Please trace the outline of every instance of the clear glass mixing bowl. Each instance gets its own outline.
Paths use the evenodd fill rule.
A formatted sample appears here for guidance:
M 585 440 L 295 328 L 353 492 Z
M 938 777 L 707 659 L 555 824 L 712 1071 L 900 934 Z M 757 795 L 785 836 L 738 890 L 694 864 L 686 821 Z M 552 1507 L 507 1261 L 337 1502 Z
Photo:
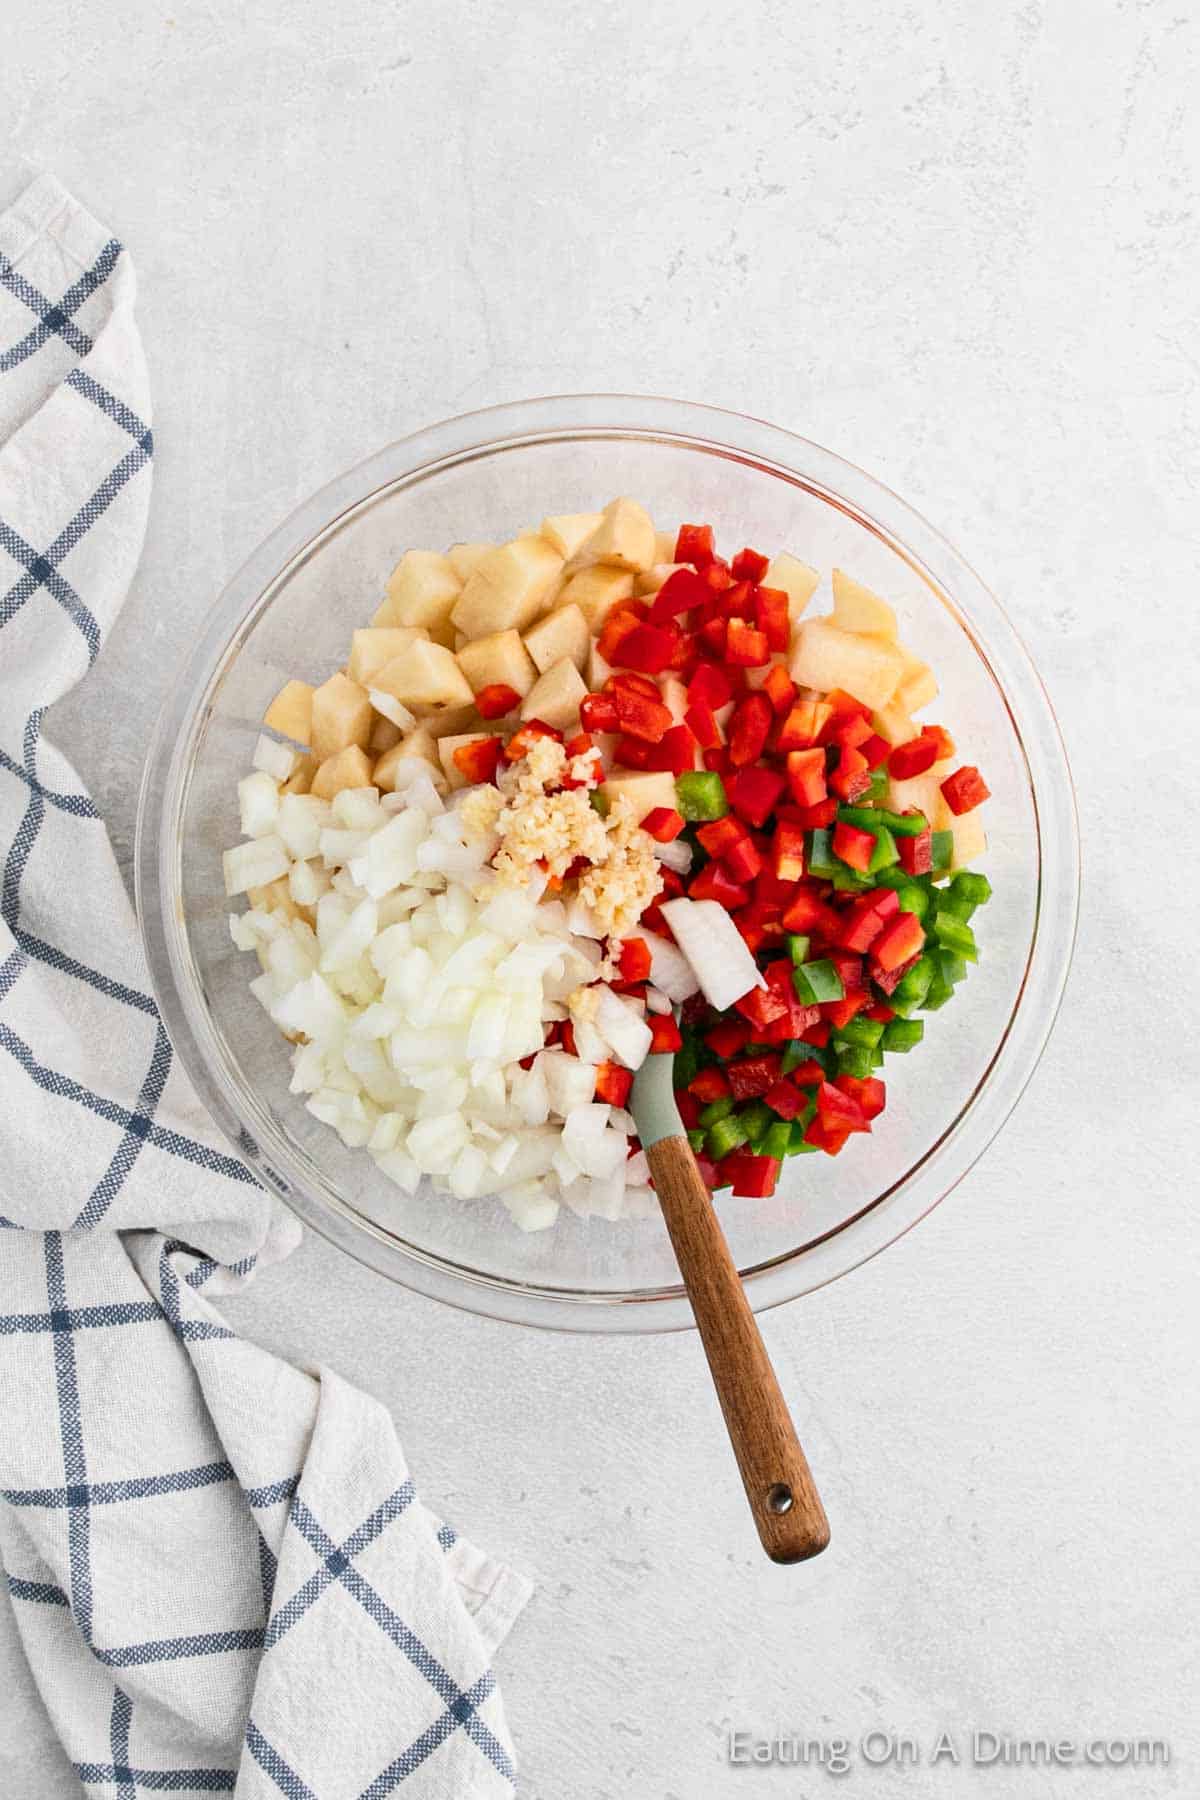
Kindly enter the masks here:
M 991 1140 L 1027 1083 L 1049 1034 L 1068 974 L 1080 879 L 1077 825 L 1069 768 L 1051 709 L 1034 667 L 996 601 L 947 542 L 893 493 L 823 448 L 761 422 L 693 404 L 634 397 L 582 396 L 520 402 L 452 419 L 383 449 L 312 497 L 255 552 L 213 607 L 206 629 L 189 650 L 151 744 L 140 809 L 137 860 L 138 908 L 157 996 L 172 1039 L 196 1087 L 240 1156 L 318 1232 L 397 1282 L 470 1310 L 527 1324 L 611 1332 L 680 1328 L 692 1320 L 660 1221 L 613 1224 L 564 1215 L 552 1231 L 523 1235 L 497 1201 L 464 1203 L 402 1192 L 288 1094 L 288 1048 L 247 990 L 252 969 L 230 942 L 219 855 L 239 837 L 235 782 L 247 769 L 264 707 L 287 677 L 319 681 L 343 663 L 350 632 L 375 609 L 387 574 L 406 547 L 509 538 L 547 514 L 594 509 L 619 492 L 637 497 L 666 530 L 685 520 L 714 522 L 722 545 L 790 549 L 823 570 L 840 564 L 893 602 L 905 640 L 935 667 L 942 689 L 935 711 L 990 782 L 988 871 L 996 896 L 977 920 L 983 958 L 952 1005 L 933 1015 L 918 1053 L 888 1062 L 889 1106 L 870 1137 L 853 1140 L 841 1156 L 792 1159 L 771 1201 L 718 1198 L 721 1218 L 756 1310 L 791 1299 L 849 1270 L 905 1232 L 954 1186 Z

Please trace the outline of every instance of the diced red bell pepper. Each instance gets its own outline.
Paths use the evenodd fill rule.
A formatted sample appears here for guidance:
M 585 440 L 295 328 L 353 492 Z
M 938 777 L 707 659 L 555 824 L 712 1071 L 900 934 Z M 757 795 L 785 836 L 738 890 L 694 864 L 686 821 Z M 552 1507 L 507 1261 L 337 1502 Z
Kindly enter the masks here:
M 750 898 L 750 888 L 734 882 L 719 862 L 713 861 L 704 866 L 689 885 L 689 896 L 694 899 L 713 899 L 730 912 L 746 905 Z
M 789 1079 L 797 1088 L 804 1088 L 816 1086 L 825 1079 L 825 1072 L 821 1063 L 815 1061 L 803 1062 L 791 1071 Z
M 853 1018 L 870 1006 L 871 996 L 864 988 L 848 992 L 841 1000 L 822 1003 L 821 1011 L 827 1023 L 835 1030 L 840 1030 Z
M 880 767 L 887 761 L 890 751 L 890 746 L 887 740 L 874 733 L 872 736 L 861 744 L 860 748 L 872 772 Z
M 595 748 L 594 741 L 588 731 L 581 731 L 566 742 L 564 746 L 565 753 L 570 760 L 592 752 Z
M 781 957 L 766 965 L 761 971 L 769 987 L 780 992 L 789 993 L 793 992 L 793 965 L 790 958 Z
M 621 944 L 618 959 L 618 965 L 622 979 L 628 982 L 638 982 L 648 980 L 651 972 L 651 960 L 650 949 L 644 938 L 634 936 L 626 939 Z
M 715 712 L 727 704 L 732 696 L 732 689 L 728 675 L 724 669 L 712 662 L 702 662 L 695 671 L 688 685 L 687 694 L 689 704 L 693 706 L 706 705 Z
M 784 1015 L 787 1010 L 786 1001 L 771 989 L 755 987 L 735 1002 L 735 1009 L 757 1029 L 767 1026 L 775 1019 Z
M 843 821 L 838 821 L 834 828 L 832 847 L 834 855 L 850 867 L 860 872 L 867 872 L 878 841 L 873 833 L 858 828 Z
M 777 717 L 782 717 L 790 711 L 797 691 L 796 685 L 787 672 L 782 663 L 774 663 L 770 668 L 760 691 L 766 694 Z
M 799 1034 L 805 1042 L 817 1048 L 823 1048 L 828 1045 L 832 1032 L 832 1028 L 827 1020 L 821 1018 Z
M 862 797 L 871 786 L 870 772 L 865 756 L 856 748 L 845 746 L 839 752 L 837 767 L 829 777 L 829 785 L 843 801 L 850 803 Z
M 731 1094 L 738 1101 L 760 1097 L 780 1080 L 781 1056 L 775 1053 L 765 1053 L 753 1057 L 730 1063 L 726 1069 Z
M 501 757 L 502 741 L 499 737 L 488 737 L 458 746 L 452 754 L 456 766 L 470 785 L 493 781 Z
M 844 992 L 848 993 L 863 988 L 865 980 L 861 956 L 838 950 L 829 950 L 828 960 L 832 962 L 842 982 Z
M 510 712 L 520 703 L 521 697 L 517 691 L 507 684 L 498 683 L 487 685 L 475 694 L 474 701 L 476 710 L 484 720 L 489 720 L 501 717 Z
M 861 700 L 846 690 L 835 688 L 827 693 L 825 697 L 832 713 L 838 717 L 856 713 L 868 718 L 870 710 Z
M 851 1135 L 848 1128 L 826 1126 L 818 1114 L 810 1123 L 805 1133 L 805 1142 L 832 1155 L 838 1155 Z
M 688 1026 L 697 1027 L 711 1023 L 711 1008 L 703 993 L 698 991 L 683 1002 L 680 1011 L 681 1023 Z
M 893 995 L 903 978 L 920 958 L 913 957 L 891 970 L 884 970 L 882 966 L 872 961 L 870 965 L 871 982 L 879 991 L 888 996 Z
M 707 704 L 689 705 L 685 712 L 685 722 L 695 738 L 702 751 L 720 747 L 722 743 L 721 735 L 712 709 Z
M 724 1019 L 705 1035 L 704 1042 L 709 1049 L 723 1060 L 733 1057 L 751 1040 L 751 1028 L 745 1021 L 732 1019 Z
M 615 695 L 618 690 L 634 693 L 655 701 L 661 700 L 662 694 L 658 681 L 645 674 L 626 668 L 615 671 L 609 675 L 604 684 L 604 692 Z
M 755 913 L 751 907 L 747 907 L 735 915 L 733 923 L 753 956 L 764 946 L 768 935 L 766 925 L 759 915 Z
M 682 876 L 676 871 L 661 864 L 659 872 L 662 885 L 661 892 L 664 898 L 673 898 L 682 895 L 684 891 L 684 884 Z
M 788 751 L 786 759 L 787 781 L 792 796 L 798 805 L 808 807 L 818 804 L 827 798 L 827 784 L 825 751 L 819 747 Z
M 668 729 L 659 743 L 652 747 L 652 755 L 647 767 L 654 771 L 667 772 L 677 776 L 696 767 L 697 749 L 696 741 L 686 725 L 678 724 Z
M 611 694 L 590 693 L 584 697 L 580 703 L 580 722 L 586 731 L 610 733 L 618 730 L 618 720 L 615 705 Z
M 869 719 L 863 712 L 835 713 L 823 734 L 825 741 L 846 748 L 859 748 L 869 741 L 873 735 Z
M 734 579 L 731 574 L 728 563 L 722 558 L 714 556 L 710 563 L 700 571 L 714 593 L 719 593 L 733 585 Z
M 897 842 L 900 855 L 900 866 L 904 872 L 914 876 L 932 873 L 932 829 L 928 828 L 915 835 L 898 837 Z
M 746 826 L 737 818 L 727 814 L 697 828 L 697 839 L 707 855 L 713 858 L 720 858 L 736 845 L 748 837 Z
M 696 1167 L 707 1188 L 711 1191 L 715 1189 L 718 1181 L 722 1179 L 718 1172 L 720 1165 L 713 1159 L 703 1154 L 697 1154 L 695 1158 Z
M 687 1085 L 688 1091 L 705 1106 L 730 1095 L 731 1091 L 729 1082 L 724 1072 L 714 1066 L 699 1071 Z
M 696 1097 L 685 1089 L 676 1089 L 675 1094 L 676 1106 L 685 1129 L 690 1130 L 698 1128 L 700 1115 L 702 1108 Z
M 657 746 L 639 738 L 622 736 L 618 740 L 612 751 L 612 759 L 615 764 L 640 771 L 649 771 L 652 767 L 652 758 Z
M 805 1007 L 793 993 L 779 995 L 786 1003 L 786 1012 L 778 1018 L 759 1028 L 762 1041 L 768 1043 L 784 1043 L 801 1036 L 807 1024 L 819 1015 L 816 1007 Z
M 647 1021 L 651 1034 L 650 1054 L 674 1053 L 682 1048 L 682 1036 L 673 1014 L 649 1014 Z
M 890 775 L 898 780 L 910 779 L 926 772 L 939 758 L 939 739 L 932 728 L 924 728 L 919 736 L 893 748 L 888 756 L 888 770 Z
M 729 785 L 729 802 L 740 817 L 756 827 L 761 827 L 765 824 L 786 784 L 784 778 L 775 771 L 757 765 L 739 769 Z
M 725 645 L 726 660 L 732 665 L 742 667 L 758 667 L 768 662 L 771 648 L 766 633 L 736 615 L 728 618 Z
M 736 617 L 747 623 L 752 623 L 751 616 L 753 609 L 753 587 L 748 581 L 743 580 L 737 582 L 721 595 L 719 603 L 722 616 L 728 619 Z
M 887 974 L 919 955 L 924 943 L 924 929 L 916 914 L 901 912 L 891 919 L 871 945 L 872 960 Z
M 635 628 L 622 636 L 611 661 L 647 675 L 658 675 L 671 666 L 679 650 L 679 639 L 675 629 L 652 623 L 639 623 Z
M 832 716 L 832 710 L 827 703 L 810 699 L 801 699 L 794 702 L 786 716 L 778 736 L 777 747 L 781 753 L 792 750 L 809 748 L 817 743 L 827 723 Z
M 652 699 L 645 694 L 624 686 L 614 687 L 612 696 L 620 729 L 626 734 L 650 743 L 659 743 L 673 724 L 673 718 L 668 708 L 658 699 Z
M 868 1121 L 872 1120 L 884 1111 L 886 1103 L 886 1090 L 884 1082 L 876 1077 L 857 1078 L 843 1073 L 834 1077 L 833 1085 L 857 1103 Z
M 874 889 L 859 898 L 841 917 L 837 940 L 841 948 L 861 954 L 871 948 L 885 924 L 899 909 L 899 897 L 895 889 Z
M 724 660 L 726 653 L 728 622 L 724 617 L 707 620 L 701 627 L 700 636 L 705 646 Z
M 739 702 L 730 722 L 728 753 L 733 767 L 744 767 L 757 762 L 765 747 L 773 718 L 770 702 L 760 693 L 750 693 Z
M 892 1007 L 884 1003 L 876 1003 L 866 1009 L 865 1014 L 867 1018 L 877 1022 L 884 1023 L 890 1022 L 896 1015 Z
M 763 868 L 763 857 L 754 841 L 747 835 L 723 854 L 722 860 L 729 875 L 737 883 L 751 883 Z
M 680 563 L 691 563 L 697 567 L 706 566 L 713 561 L 715 552 L 712 526 L 684 524 L 680 526 L 675 545 L 674 560 Z
M 532 719 L 524 723 L 503 748 L 506 761 L 513 762 L 521 759 L 538 738 L 551 737 L 560 743 L 564 740 L 561 732 L 538 719 Z
M 660 623 L 704 604 L 711 596 L 711 590 L 699 575 L 688 569 L 676 569 L 667 579 L 653 597 L 650 613 L 651 622 Z
M 957 817 L 973 810 L 990 797 L 990 791 L 976 766 L 966 765 L 955 771 L 941 783 L 940 790 L 950 809 Z
M 561 1035 L 560 1039 L 561 1045 L 566 1054 L 573 1056 L 578 1054 L 573 1025 L 572 1021 L 566 1020 L 561 1023 Z
M 806 830 L 826 829 L 836 821 L 838 803 L 836 797 L 830 796 L 814 805 L 799 808 L 797 821 Z
M 685 826 L 685 820 L 679 812 L 672 808 L 656 807 L 641 820 L 641 828 L 657 842 L 666 843 L 674 841 L 681 833 Z
M 719 1179 L 730 1179 L 734 1197 L 769 1198 L 774 1194 L 781 1167 L 781 1160 L 765 1155 L 759 1155 L 738 1149 L 728 1153 L 717 1166 L 720 1172 Z
M 633 1072 L 607 1060 L 597 1067 L 595 1094 L 596 1100 L 618 1107 L 624 1107 L 629 1096 L 633 1078 Z
M 725 746 L 703 751 L 703 760 L 705 768 L 710 771 L 718 772 L 725 776 L 729 768 L 728 754 Z
M 770 651 L 776 653 L 786 653 L 789 647 L 790 625 L 787 593 L 782 591 L 764 587 L 759 587 L 755 596 L 755 623 L 766 637 Z
M 761 581 L 769 566 L 769 559 L 750 548 L 744 548 L 733 557 L 731 564 L 731 572 L 735 580 L 756 583 Z
M 765 920 L 772 923 L 779 923 L 781 929 L 782 910 L 790 902 L 795 886 L 795 878 L 779 878 L 772 867 L 768 865 L 761 871 L 755 882 L 755 904 L 761 911 Z
M 782 1079 L 766 1091 L 763 1097 L 768 1105 L 782 1118 L 791 1121 L 804 1107 L 807 1101 L 789 1079 Z
M 782 923 L 786 931 L 817 936 L 828 941 L 835 938 L 841 928 L 841 916 L 832 909 L 815 889 L 801 888 L 793 897 L 783 914 Z
M 772 844 L 772 864 L 775 875 L 783 882 L 796 882 L 803 878 L 805 872 L 804 851 L 804 833 L 801 827 L 785 819 L 777 822 Z
M 870 1123 L 859 1101 L 827 1081 L 821 1084 L 817 1091 L 817 1114 L 825 1127 L 852 1131 L 869 1131 Z

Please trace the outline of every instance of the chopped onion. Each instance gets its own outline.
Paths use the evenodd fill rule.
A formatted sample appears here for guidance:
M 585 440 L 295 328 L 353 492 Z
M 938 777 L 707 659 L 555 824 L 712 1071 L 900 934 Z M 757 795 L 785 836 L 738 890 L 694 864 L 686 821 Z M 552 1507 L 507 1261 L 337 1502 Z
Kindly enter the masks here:
M 766 986 L 752 955 L 728 912 L 714 900 L 696 901 L 682 897 L 662 903 L 661 909 L 706 998 L 713 1007 L 723 1010 L 754 988 Z M 670 991 L 654 969 L 652 959 L 652 978 L 666 991 Z

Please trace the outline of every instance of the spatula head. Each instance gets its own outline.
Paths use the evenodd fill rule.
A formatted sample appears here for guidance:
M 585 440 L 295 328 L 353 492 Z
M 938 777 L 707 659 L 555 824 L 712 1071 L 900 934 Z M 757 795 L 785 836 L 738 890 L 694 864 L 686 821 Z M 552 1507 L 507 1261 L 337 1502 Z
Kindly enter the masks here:
M 635 1075 L 630 1097 L 630 1106 L 643 1148 L 647 1148 L 665 1138 L 685 1136 L 683 1124 L 674 1098 L 673 1083 L 674 1055 L 659 1053 L 648 1055 Z

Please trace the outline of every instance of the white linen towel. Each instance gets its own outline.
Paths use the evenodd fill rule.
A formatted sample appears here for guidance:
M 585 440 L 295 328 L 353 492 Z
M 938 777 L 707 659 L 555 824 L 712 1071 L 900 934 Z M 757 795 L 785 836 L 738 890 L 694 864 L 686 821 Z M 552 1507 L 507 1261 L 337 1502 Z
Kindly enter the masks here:
M 123 1800 L 161 1791 L 316 1800 L 495 1796 L 513 1792 L 513 1754 L 490 1659 L 530 1592 L 524 1579 L 458 1539 L 417 1501 L 390 1418 L 379 1405 L 329 1372 L 303 1373 L 233 1334 L 210 1302 L 293 1248 L 300 1228 L 225 1149 L 178 1069 L 151 996 L 135 925 L 102 822 L 69 763 L 41 736 L 44 710 L 87 672 L 120 606 L 141 552 L 151 488 L 150 391 L 134 315 L 134 275 L 127 252 L 50 178 L 42 175 L 0 220 L 0 1220 L 0 1554 L 35 1682 L 86 1791 Z

